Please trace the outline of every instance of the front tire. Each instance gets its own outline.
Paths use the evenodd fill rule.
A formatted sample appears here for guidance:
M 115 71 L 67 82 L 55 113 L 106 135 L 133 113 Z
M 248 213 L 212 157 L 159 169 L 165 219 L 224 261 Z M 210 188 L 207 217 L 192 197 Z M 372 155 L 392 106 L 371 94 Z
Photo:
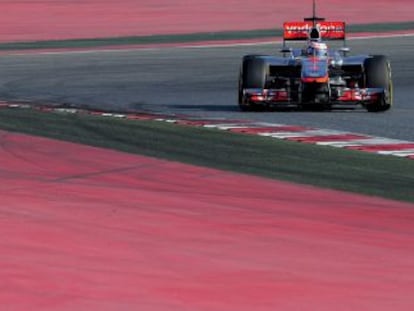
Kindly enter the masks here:
M 264 89 L 265 87 L 267 71 L 267 66 L 265 60 L 258 55 L 248 55 L 243 57 L 239 78 L 238 102 L 239 106 L 242 111 L 254 111 L 259 110 L 259 106 L 255 104 L 248 101 L 245 97 L 243 93 L 245 89 Z
M 378 112 L 385 111 L 390 109 L 393 103 L 393 88 L 390 63 L 386 57 L 382 55 L 376 55 L 366 59 L 364 63 L 365 75 L 365 87 L 370 88 L 383 88 L 384 92 L 378 99 L 378 100 L 372 103 L 366 105 L 366 109 L 370 112 Z

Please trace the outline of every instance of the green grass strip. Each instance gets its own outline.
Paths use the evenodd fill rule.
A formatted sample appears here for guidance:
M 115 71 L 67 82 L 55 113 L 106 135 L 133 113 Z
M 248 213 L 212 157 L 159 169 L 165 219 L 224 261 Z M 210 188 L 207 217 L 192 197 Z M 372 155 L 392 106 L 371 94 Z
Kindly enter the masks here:
M 209 41 L 218 41 L 241 40 L 268 38 L 277 38 L 283 35 L 282 29 L 261 29 L 263 30 L 239 31 L 232 31 L 214 32 L 166 35 L 136 36 L 105 38 L 77 39 L 21 42 L 1 43 L 0 50 L 6 51 L 9 50 L 49 49 L 74 48 L 85 48 L 110 47 L 128 45 L 165 44 L 202 42 Z M 347 33 L 370 32 L 376 33 L 409 30 L 414 30 L 414 22 L 404 22 L 400 23 L 387 23 L 352 25 L 347 26 Z
M 119 119 L 77 114 L 46 113 L 28 109 L 0 109 L 0 128 L 10 131 L 20 132 L 117 150 L 208 167 L 300 183 L 406 201 L 414 202 L 414 161 L 390 156 L 383 156 L 348 150 L 283 141 L 264 137 L 230 133 L 212 129 L 183 126 L 162 122 Z

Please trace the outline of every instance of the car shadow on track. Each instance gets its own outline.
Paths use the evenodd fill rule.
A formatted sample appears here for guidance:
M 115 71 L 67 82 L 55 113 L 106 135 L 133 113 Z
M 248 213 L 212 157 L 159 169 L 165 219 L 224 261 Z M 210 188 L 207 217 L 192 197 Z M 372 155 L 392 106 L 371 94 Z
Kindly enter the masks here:
M 213 105 L 215 104 L 207 105 L 203 105 L 183 104 L 180 104 L 176 105 L 169 105 L 170 108 L 188 110 L 210 111 L 223 112 L 236 112 L 241 110 L 237 107 L 239 106 L 231 105 Z
M 212 104 L 208 105 L 179 104 L 178 104 L 174 105 L 169 105 L 170 108 L 184 110 L 202 111 L 215 112 L 237 112 L 248 113 L 273 112 L 284 113 L 305 112 L 314 113 L 316 112 L 321 113 L 344 112 L 351 112 L 355 113 L 360 112 L 366 112 L 365 109 L 351 108 L 344 108 L 322 109 L 303 108 L 291 107 L 268 107 L 258 108 L 254 110 L 246 112 L 240 110 L 240 108 L 236 105 L 216 105 Z

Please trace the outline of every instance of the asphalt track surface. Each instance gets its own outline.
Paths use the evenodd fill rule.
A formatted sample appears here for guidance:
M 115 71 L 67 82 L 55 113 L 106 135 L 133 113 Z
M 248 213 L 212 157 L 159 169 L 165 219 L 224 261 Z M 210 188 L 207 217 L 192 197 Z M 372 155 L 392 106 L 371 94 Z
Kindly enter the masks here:
M 141 49 L 134 50 L 70 52 L 5 55 L 0 58 L 0 100 L 21 100 L 42 104 L 46 103 L 67 104 L 96 109 L 113 109 L 119 111 L 140 111 L 189 115 L 193 116 L 235 119 L 244 119 L 349 131 L 371 135 L 408 140 L 414 140 L 414 93 L 412 87 L 414 83 L 414 63 L 413 59 L 414 41 L 413 35 L 404 37 L 349 40 L 352 54 L 367 53 L 388 55 L 392 63 L 395 94 L 395 105 L 391 110 L 384 113 L 368 113 L 364 109 L 338 110 L 327 112 L 313 112 L 281 111 L 250 113 L 240 112 L 237 106 L 237 81 L 240 62 L 243 55 L 252 53 L 267 54 L 276 54 L 280 43 L 224 47 Z

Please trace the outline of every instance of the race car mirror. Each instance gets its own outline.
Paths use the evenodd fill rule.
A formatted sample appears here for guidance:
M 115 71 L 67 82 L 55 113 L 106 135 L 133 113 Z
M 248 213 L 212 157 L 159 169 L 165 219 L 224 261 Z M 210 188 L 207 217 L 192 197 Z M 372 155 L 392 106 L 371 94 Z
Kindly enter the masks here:
M 345 46 L 343 47 L 342 47 L 338 50 L 344 54 L 342 55 L 345 55 L 350 52 L 350 48 Z
M 284 47 L 279 51 L 282 53 L 292 53 L 293 51 L 293 49 L 289 47 Z

